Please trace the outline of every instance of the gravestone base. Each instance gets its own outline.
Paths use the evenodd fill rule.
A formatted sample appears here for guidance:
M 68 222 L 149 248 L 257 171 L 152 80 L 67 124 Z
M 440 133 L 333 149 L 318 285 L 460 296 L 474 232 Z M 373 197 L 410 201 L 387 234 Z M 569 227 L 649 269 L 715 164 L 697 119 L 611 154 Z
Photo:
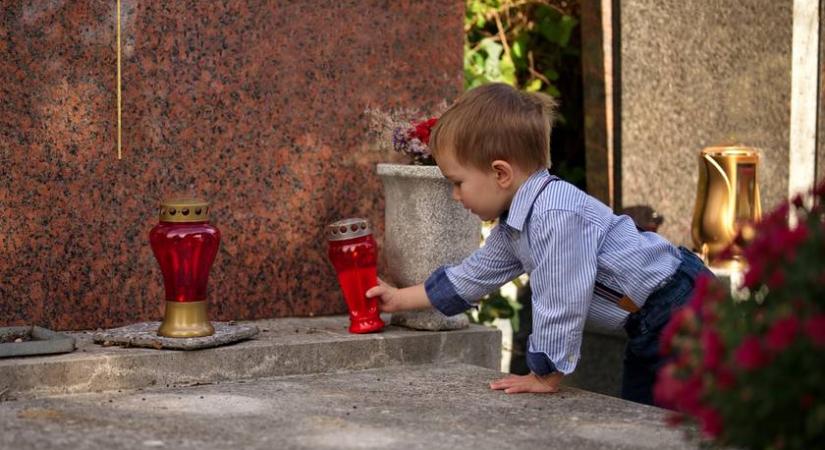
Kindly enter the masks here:
M 142 347 L 160 349 L 183 350 L 195 350 L 225 345 L 248 339 L 256 335 L 259 331 L 255 325 L 241 325 L 224 322 L 212 322 L 215 331 L 214 335 L 194 338 L 174 338 L 159 336 L 157 332 L 161 322 L 142 322 L 93 334 L 93 341 L 98 344 L 106 346 L 114 345 L 130 347 Z

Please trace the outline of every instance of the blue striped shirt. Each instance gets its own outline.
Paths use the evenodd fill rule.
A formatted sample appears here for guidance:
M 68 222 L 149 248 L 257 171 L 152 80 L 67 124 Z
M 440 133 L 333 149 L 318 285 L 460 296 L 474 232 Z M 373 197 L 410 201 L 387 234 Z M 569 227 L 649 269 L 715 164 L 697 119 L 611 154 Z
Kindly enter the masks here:
M 531 175 L 518 189 L 507 212 L 503 215 L 482 247 L 456 266 L 439 268 L 426 280 L 425 287 L 432 305 L 446 315 L 454 315 L 471 307 L 474 302 L 525 272 L 529 274 L 533 297 L 533 332 L 529 339 L 527 362 L 533 372 L 541 375 L 555 371 L 567 374 L 573 372 L 579 359 L 585 322 L 598 329 L 620 330 L 629 313 L 595 292 L 596 282 L 613 290 L 622 292 L 640 307 L 652 292 L 662 285 L 673 275 L 680 263 L 679 249 L 655 233 L 638 231 L 629 216 L 616 216 L 607 206 L 570 184 L 554 178 L 544 169 Z

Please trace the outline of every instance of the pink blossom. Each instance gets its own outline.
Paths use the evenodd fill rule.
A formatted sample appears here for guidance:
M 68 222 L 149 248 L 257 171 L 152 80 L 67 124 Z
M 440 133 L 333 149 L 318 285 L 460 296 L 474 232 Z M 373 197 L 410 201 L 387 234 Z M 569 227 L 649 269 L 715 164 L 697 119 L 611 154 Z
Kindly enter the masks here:
M 794 315 L 783 319 L 777 320 L 768 331 L 765 340 L 766 346 L 771 350 L 779 352 L 791 345 L 800 327 L 799 321 Z
M 665 420 L 667 425 L 673 427 L 681 425 L 686 419 L 685 415 L 681 413 L 671 411 L 666 415 Z
M 681 309 L 673 314 L 670 320 L 663 329 L 660 336 L 660 353 L 664 355 L 670 354 L 672 349 L 672 342 L 674 337 L 681 327 L 685 320 L 687 313 L 687 309 Z
M 716 379 L 719 389 L 723 391 L 732 388 L 736 382 L 736 378 L 734 374 L 728 367 L 722 366 L 717 370 L 716 374 Z
M 820 347 L 825 346 L 825 314 L 820 314 L 806 320 L 804 326 L 804 330 L 815 346 Z
M 703 330 L 701 334 L 701 338 L 703 354 L 703 365 L 708 369 L 716 369 L 719 365 L 724 352 L 724 346 L 718 334 L 712 330 Z
M 702 431 L 706 436 L 714 439 L 721 435 L 723 428 L 722 418 L 718 411 L 709 407 L 705 407 L 699 411 L 698 416 L 701 426 Z
M 657 374 L 657 379 L 655 383 L 653 392 L 656 405 L 668 407 L 672 406 L 683 387 L 683 383 L 676 376 L 676 367 L 672 362 L 661 368 Z
M 776 268 L 768 279 L 767 284 L 770 289 L 775 289 L 779 288 L 783 286 L 785 282 L 785 276 L 781 268 Z
M 743 282 L 744 286 L 750 288 L 754 288 L 758 286 L 760 282 L 762 275 L 763 269 L 762 265 L 760 261 L 749 261 L 750 264 L 746 273 L 745 274 Z
M 761 368 L 768 363 L 768 358 L 762 348 L 762 346 L 758 338 L 754 336 L 751 336 L 744 339 L 734 353 L 734 358 L 737 364 L 742 368 L 746 370 L 753 370 Z
M 675 399 L 675 405 L 677 410 L 683 411 L 691 414 L 696 415 L 701 408 L 702 382 L 702 377 L 695 375 L 689 378 L 683 385 L 678 396 Z

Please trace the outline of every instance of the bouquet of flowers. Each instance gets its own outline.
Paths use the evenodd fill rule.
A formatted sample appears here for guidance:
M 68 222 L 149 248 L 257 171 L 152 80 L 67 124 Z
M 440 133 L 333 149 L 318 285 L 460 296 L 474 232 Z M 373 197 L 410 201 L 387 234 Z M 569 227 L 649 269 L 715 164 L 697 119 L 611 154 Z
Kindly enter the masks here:
M 669 362 L 660 370 L 654 392 L 657 402 L 676 411 L 669 418 L 670 424 L 697 423 L 705 439 L 714 444 L 739 448 L 803 449 L 820 448 L 825 441 L 825 182 L 807 196 L 800 196 L 778 208 L 756 226 L 750 243 L 745 246 L 744 255 L 748 268 L 745 273 L 742 293 L 735 296 L 709 279 L 698 279 L 695 294 L 688 305 L 673 316 L 661 337 L 662 352 L 670 356 Z
M 418 122 L 414 121 L 408 126 L 395 128 L 392 137 L 392 141 L 394 150 L 406 155 L 417 165 L 434 165 L 435 163 L 428 145 L 431 131 L 438 119 L 434 117 Z

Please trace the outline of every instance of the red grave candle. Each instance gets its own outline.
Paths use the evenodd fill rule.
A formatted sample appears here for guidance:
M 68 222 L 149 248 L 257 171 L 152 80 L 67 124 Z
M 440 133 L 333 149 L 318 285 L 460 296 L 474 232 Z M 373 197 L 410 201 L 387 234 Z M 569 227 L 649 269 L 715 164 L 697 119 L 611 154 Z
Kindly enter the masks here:
M 163 321 L 158 331 L 160 336 L 185 338 L 208 336 L 214 334 L 214 329 L 208 319 L 207 310 L 207 284 L 210 268 L 216 256 L 220 241 L 220 231 L 208 222 L 209 205 L 205 201 L 190 199 L 165 200 L 161 205 L 159 222 L 151 231 L 149 236 L 152 249 L 162 271 L 165 290 L 166 308 Z
M 329 258 L 337 273 L 339 284 L 342 290 L 350 315 L 350 323 L 349 332 L 354 333 L 368 333 L 381 330 L 385 325 L 379 315 L 377 298 L 367 298 L 365 294 L 368 289 L 377 285 L 377 246 L 373 238 L 369 224 L 365 219 L 357 218 L 352 218 L 338 221 L 327 226 L 328 250 Z

